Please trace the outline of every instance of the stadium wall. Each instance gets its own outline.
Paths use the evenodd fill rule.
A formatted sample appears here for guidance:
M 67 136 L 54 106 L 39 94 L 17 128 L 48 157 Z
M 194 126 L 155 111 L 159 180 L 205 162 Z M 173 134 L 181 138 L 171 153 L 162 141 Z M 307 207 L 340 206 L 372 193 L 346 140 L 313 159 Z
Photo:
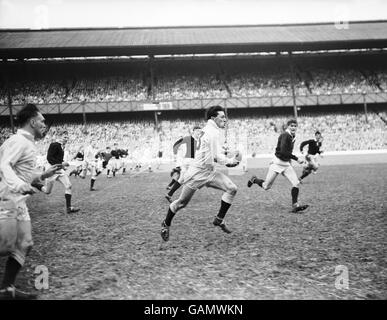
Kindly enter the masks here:
M 323 158 L 318 159 L 321 166 L 340 165 L 364 164 L 387 163 L 387 149 L 380 150 L 366 150 L 348 151 L 326 152 L 323 154 Z M 252 158 L 247 158 L 247 169 L 262 168 L 267 168 L 273 156 L 272 154 L 262 154 Z M 292 163 L 296 166 L 302 166 L 294 162 Z M 297 156 L 301 156 L 301 154 L 296 154 Z

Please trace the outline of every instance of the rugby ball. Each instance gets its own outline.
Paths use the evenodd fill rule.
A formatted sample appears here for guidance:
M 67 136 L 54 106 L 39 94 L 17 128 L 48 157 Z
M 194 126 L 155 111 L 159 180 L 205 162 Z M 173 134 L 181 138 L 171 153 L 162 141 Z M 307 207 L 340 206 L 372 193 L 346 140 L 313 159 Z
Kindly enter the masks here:
M 62 165 L 62 167 L 68 167 L 69 165 L 69 163 L 67 162 L 63 162 Z

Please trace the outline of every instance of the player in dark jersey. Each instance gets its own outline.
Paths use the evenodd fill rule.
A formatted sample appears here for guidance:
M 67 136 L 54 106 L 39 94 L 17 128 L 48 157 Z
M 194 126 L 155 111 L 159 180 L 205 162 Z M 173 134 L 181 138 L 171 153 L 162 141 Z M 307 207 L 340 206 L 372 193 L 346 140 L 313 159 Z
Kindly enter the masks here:
M 114 143 L 114 148 L 111 152 L 111 156 L 112 156 L 109 162 L 110 162 L 110 168 L 114 178 L 116 173 L 120 168 L 121 162 L 120 163 L 121 152 L 119 148 L 117 143 Z
M 72 185 L 69 178 L 68 174 L 67 174 L 64 169 L 58 171 L 58 173 L 47 179 L 45 188 L 41 190 L 47 194 L 50 194 L 52 190 L 55 181 L 59 181 L 64 186 L 65 190 L 66 213 L 68 214 L 78 212 L 80 209 L 71 206 L 72 192 Z M 50 165 L 64 164 L 63 160 L 64 154 L 64 149 L 66 144 L 68 140 L 68 136 L 67 131 L 62 131 L 60 135 L 56 142 L 51 143 L 47 152 L 47 160 Z
M 172 195 L 179 189 L 184 180 L 184 175 L 195 156 L 195 151 L 197 148 L 197 141 L 199 136 L 201 132 L 201 128 L 199 126 L 195 126 L 191 135 L 181 138 L 174 143 L 173 148 L 173 153 L 176 158 L 178 150 L 184 144 L 186 148 L 186 151 L 182 161 L 181 165 L 173 169 L 171 173 L 172 180 L 168 187 L 169 191 L 165 197 L 171 204 L 172 200 Z
M 73 159 L 73 161 L 74 159 L 76 164 L 74 169 L 70 172 L 69 176 L 75 175 L 75 177 L 77 177 L 81 174 L 82 170 L 83 163 L 84 159 L 84 154 L 82 149 L 80 148 L 77 153 L 74 157 Z
M 299 184 L 300 182 L 294 169 L 291 164 L 291 160 L 294 160 L 303 165 L 304 161 L 295 156 L 292 152 L 294 147 L 295 137 L 295 133 L 297 129 L 297 121 L 293 119 L 287 122 L 287 129 L 279 135 L 277 146 L 275 150 L 275 155 L 271 163 L 265 180 L 259 179 L 255 176 L 252 176 L 247 185 L 250 187 L 255 183 L 265 190 L 269 190 L 279 174 L 284 175 L 292 185 L 291 193 L 292 199 L 292 212 L 294 213 L 305 210 L 309 205 L 298 205 Z
M 300 150 L 302 154 L 303 152 L 304 147 L 308 145 L 308 149 L 307 153 L 305 157 L 307 163 L 304 168 L 301 177 L 298 179 L 301 181 L 306 177 L 313 172 L 314 174 L 318 170 L 319 164 L 317 161 L 317 157 L 323 153 L 323 151 L 319 149 L 323 146 L 322 145 L 323 137 L 319 131 L 315 131 L 315 139 L 307 140 L 302 142 L 300 146 Z
M 107 171 L 107 176 L 109 179 L 110 175 L 110 169 L 109 162 L 112 157 L 111 151 L 110 147 L 106 147 L 106 150 L 104 151 L 99 152 L 99 154 L 98 154 L 102 160 L 102 169 L 106 169 Z
M 120 156 L 121 160 L 122 174 L 125 175 L 127 167 L 129 166 L 129 161 L 128 156 L 129 154 L 127 149 L 120 149 Z

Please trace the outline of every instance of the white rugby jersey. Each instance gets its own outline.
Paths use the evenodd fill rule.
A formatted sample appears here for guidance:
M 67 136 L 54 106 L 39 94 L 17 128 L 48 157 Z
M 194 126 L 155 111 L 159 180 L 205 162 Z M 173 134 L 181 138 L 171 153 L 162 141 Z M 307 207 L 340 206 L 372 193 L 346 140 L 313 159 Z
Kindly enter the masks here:
M 91 161 L 96 160 L 95 156 L 97 153 L 97 151 L 90 145 L 86 147 L 84 151 L 84 159 L 88 161 Z
M 33 135 L 24 130 L 20 129 L 2 144 L 0 148 L 0 198 L 9 192 L 14 193 L 18 193 L 21 186 L 25 183 L 30 184 L 39 173 L 37 166 L 37 158 L 38 152 L 35 143 Z
M 200 168 L 214 168 L 215 163 L 224 164 L 231 162 L 222 151 L 221 147 L 224 142 L 224 135 L 220 128 L 216 124 L 211 118 L 202 130 L 202 133 L 197 143 L 197 148 L 196 152 L 195 157 L 192 163 L 192 166 Z

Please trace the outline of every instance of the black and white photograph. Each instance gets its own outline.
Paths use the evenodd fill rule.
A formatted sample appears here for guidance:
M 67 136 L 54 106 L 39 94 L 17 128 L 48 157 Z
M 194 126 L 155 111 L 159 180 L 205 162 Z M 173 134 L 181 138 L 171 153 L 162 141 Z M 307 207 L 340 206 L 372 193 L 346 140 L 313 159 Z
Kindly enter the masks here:
M 247 317 L 246 301 L 301 300 L 387 300 L 387 2 L 382 0 L 270 0 L 0 0 L 0 300 L 111 300 L 140 301 L 143 317 L 199 318 L 205 315 Z

